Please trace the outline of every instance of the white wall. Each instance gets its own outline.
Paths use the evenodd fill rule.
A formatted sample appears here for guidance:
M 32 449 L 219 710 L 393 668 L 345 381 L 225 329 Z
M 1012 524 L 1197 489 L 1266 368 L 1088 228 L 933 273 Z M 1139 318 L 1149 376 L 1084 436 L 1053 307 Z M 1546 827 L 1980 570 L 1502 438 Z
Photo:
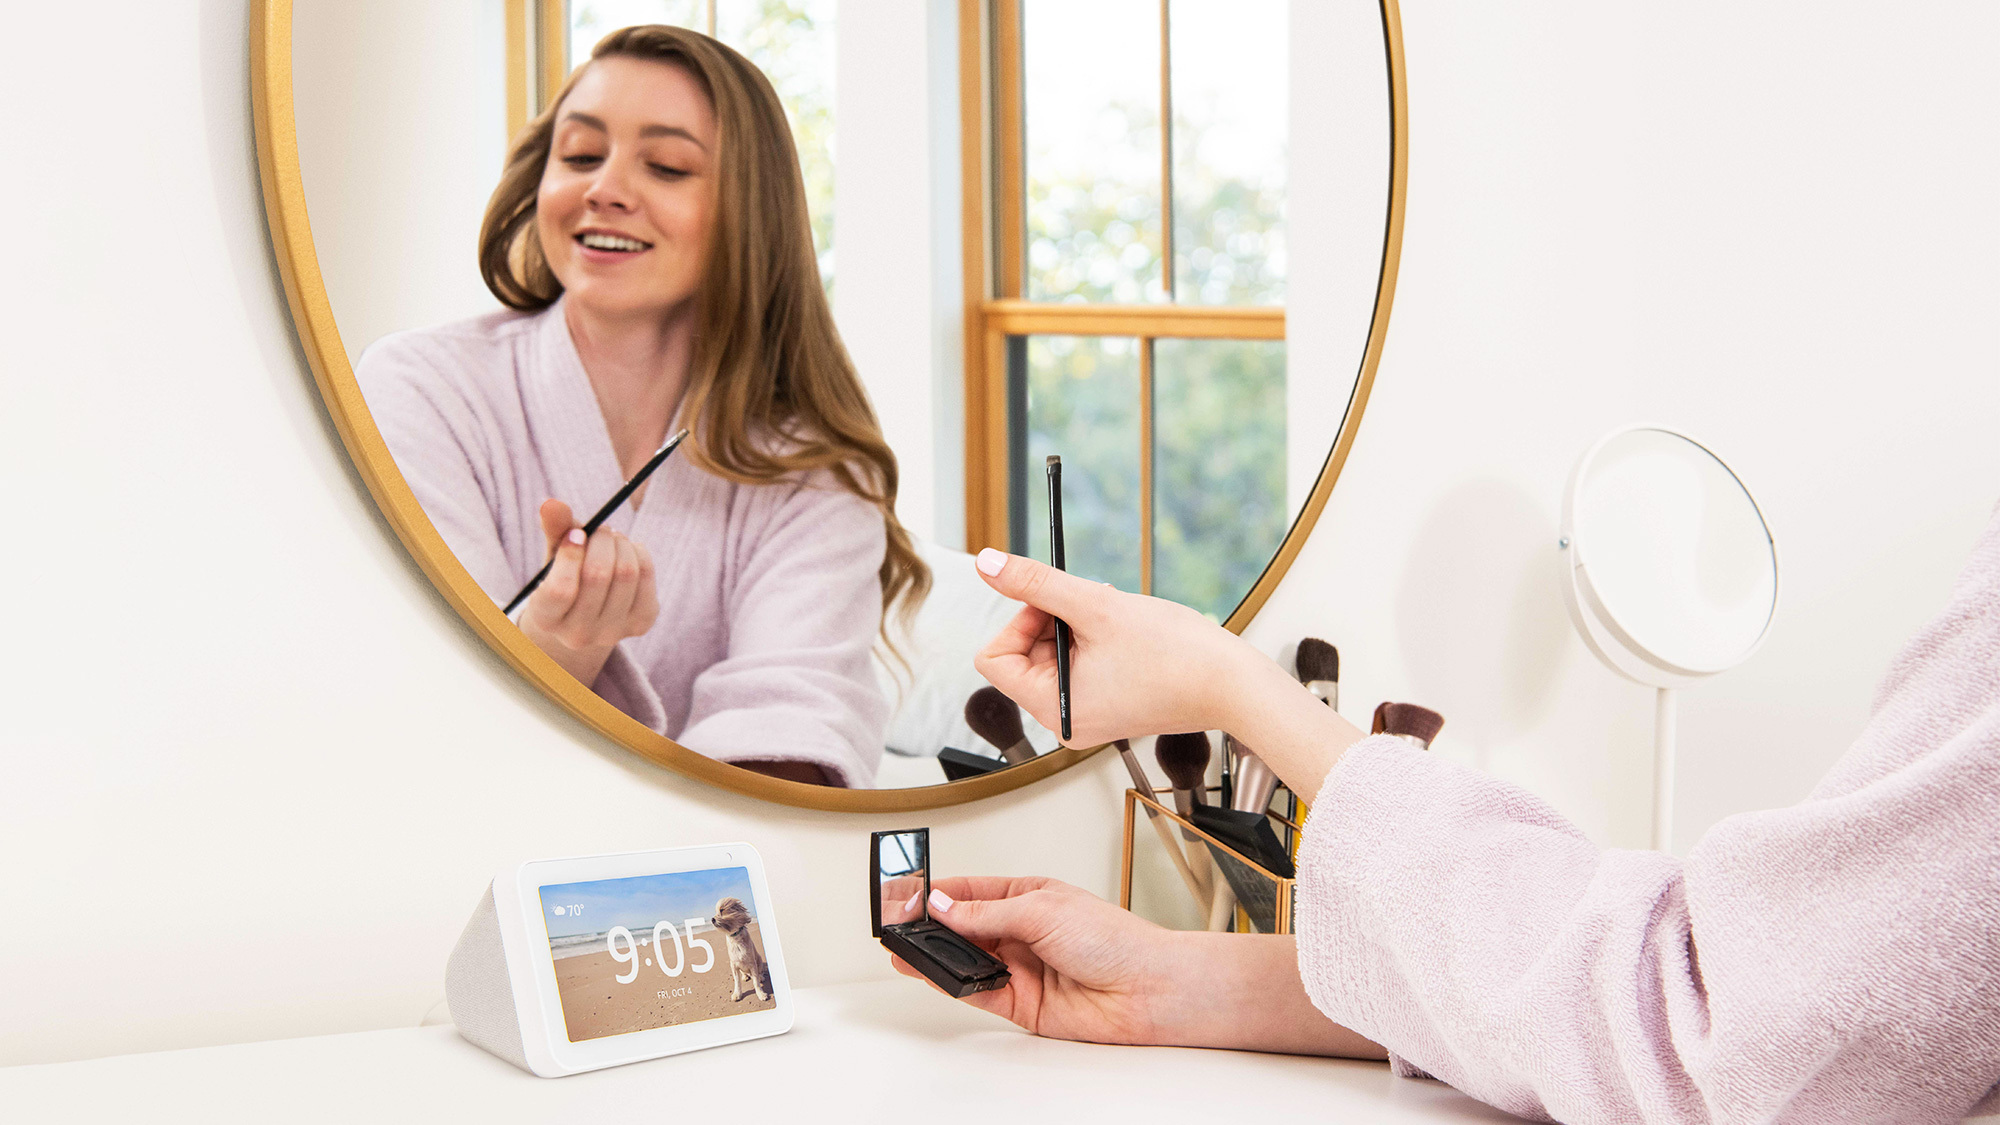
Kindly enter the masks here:
M 487 203 L 504 163 L 507 146 L 504 0 L 308 0 L 294 5 L 292 57 L 300 163 L 319 263 L 350 360 L 387 333 L 437 324 L 501 309 L 477 271 L 478 236 Z
M 800 984 L 884 973 L 855 876 L 863 833 L 891 821 L 766 807 L 648 767 L 590 734 L 525 687 L 456 621 L 375 514 L 323 415 L 293 340 L 264 235 L 249 126 L 244 3 L 230 0 L 14 14 L 21 42 L 92 45 L 85 78 L 68 51 L 27 52 L 0 75 L 0 148 L 16 155 L 0 197 L 17 219 L 0 285 L 0 464 L 18 516 L 0 554 L 15 647 L 0 683 L 0 888 L 11 908 L 0 947 L 0 1064 L 414 1023 L 437 997 L 444 957 L 485 880 L 507 858 L 740 837 L 765 852 Z M 1650 699 L 1597 667 L 1572 639 L 1554 584 L 1557 495 L 1571 459 L 1603 429 L 1642 415 L 1681 425 L 1717 444 L 1759 493 L 1784 550 L 1784 600 L 1772 639 L 1749 665 L 1683 698 L 1681 848 L 1722 814 L 1797 798 L 1854 733 L 1891 646 L 1933 608 L 2000 490 L 1999 225 L 1993 57 L 2000 19 L 1989 5 L 1957 0 L 1913 25 L 1886 3 L 1594 9 L 1550 4 L 1421 4 L 1406 12 L 1413 129 L 1408 238 L 1388 354 L 1354 455 L 1316 534 L 1251 634 L 1274 654 L 1310 633 L 1342 646 L 1351 715 L 1388 696 L 1431 702 L 1450 718 L 1439 749 L 1541 791 L 1607 845 L 1644 842 Z M 957 870 L 1048 871 L 1104 893 L 1115 891 L 1118 766 L 1105 756 L 1025 793 L 931 815 L 941 857 Z M 1293 351 L 1292 370 L 1335 361 Z
M 872 0 L 840 6 L 836 75 L 836 320 L 902 469 L 897 515 L 914 534 L 956 548 L 964 547 L 963 362 L 962 254 L 959 229 L 960 155 L 957 86 L 957 0 Z
M 1556 546 L 1561 490 L 1572 461 L 1601 433 L 1624 421 L 1662 420 L 1710 441 L 1743 475 L 1769 516 L 1781 551 L 1781 605 L 1769 642 L 1743 667 L 1682 693 L 1677 851 L 1726 814 L 1798 800 L 1859 731 L 1875 681 L 1898 643 L 1935 609 L 2000 495 L 2000 338 L 1992 327 L 2000 305 L 1999 78 L 1987 63 L 2000 45 L 2000 10 L 1959 0 L 1930 6 L 1915 26 L 1888 3 L 1632 5 L 1409 3 L 1405 9 L 1412 135 L 1407 237 L 1386 354 L 1354 453 L 1310 543 L 1249 634 L 1273 652 L 1315 633 L 1342 647 L 1346 713 L 1361 722 L 1383 697 L 1427 702 L 1448 716 L 1438 751 L 1528 785 L 1608 846 L 1645 847 L 1649 830 L 1651 692 L 1606 672 L 1575 638 L 1561 603 Z M 1294 372 L 1314 361 L 1293 348 Z

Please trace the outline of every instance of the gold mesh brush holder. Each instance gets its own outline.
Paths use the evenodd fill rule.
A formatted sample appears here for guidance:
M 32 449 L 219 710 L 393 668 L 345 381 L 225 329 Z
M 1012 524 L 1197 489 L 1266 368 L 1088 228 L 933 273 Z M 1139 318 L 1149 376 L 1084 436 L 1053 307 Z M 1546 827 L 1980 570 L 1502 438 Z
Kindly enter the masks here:
M 1158 794 L 1172 795 L 1170 788 L 1146 792 L 1131 788 L 1125 790 L 1120 896 L 1120 906 L 1132 910 L 1136 852 L 1143 854 L 1147 847 L 1140 839 L 1150 840 L 1152 850 L 1162 850 L 1168 846 L 1153 829 L 1139 827 L 1150 811 L 1169 827 L 1172 846 L 1179 847 L 1192 868 L 1197 860 L 1206 860 L 1213 883 L 1236 894 L 1237 906 L 1231 927 L 1238 932 L 1291 934 L 1294 918 L 1293 900 L 1295 880 L 1275 873 L 1242 851 L 1177 814 L 1172 805 L 1159 803 Z M 1299 830 L 1297 823 L 1277 813 L 1266 811 L 1266 816 L 1280 843 L 1291 852 Z M 1196 898 L 1181 876 L 1173 876 L 1171 893 L 1190 900 Z M 1210 904 L 1194 900 L 1198 912 L 1205 915 Z M 1182 847 L 1190 834 L 1202 847 Z

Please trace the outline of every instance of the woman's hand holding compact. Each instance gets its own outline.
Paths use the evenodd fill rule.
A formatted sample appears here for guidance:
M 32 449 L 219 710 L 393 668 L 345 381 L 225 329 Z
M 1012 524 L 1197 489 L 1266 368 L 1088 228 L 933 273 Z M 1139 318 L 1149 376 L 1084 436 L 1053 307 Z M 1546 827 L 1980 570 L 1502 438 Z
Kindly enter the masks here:
M 1003 960 L 1012 975 L 1006 988 L 969 994 L 964 1000 L 1043 1036 L 1095 1042 L 1135 1044 L 1162 1042 L 1149 1007 L 1159 998 L 1156 962 L 1165 930 L 1067 884 L 1041 877 L 952 877 L 935 880 L 929 903 L 931 917 Z M 896 957 L 892 963 L 902 974 L 922 978 L 917 971 Z
M 541 506 L 539 513 L 553 561 L 549 574 L 528 600 L 519 624 L 534 643 L 586 686 L 594 682 L 614 647 L 625 638 L 645 634 L 660 613 L 652 563 L 648 550 L 615 531 L 601 529 L 586 538 L 565 502 L 550 499 Z
M 1380 1047 L 1328 1020 L 1309 1003 L 1297 972 L 1293 938 L 1169 931 L 1072 886 L 1044 877 L 954 877 L 935 880 L 929 905 L 932 918 L 1002 959 L 1011 975 L 1005 988 L 969 994 L 964 1000 L 1041 1036 L 1103 1043 L 1202 1046 L 1370 1058 L 1384 1058 Z M 893 965 L 906 976 L 922 976 L 897 958 Z
M 979 554 L 976 566 L 990 587 L 1027 605 L 975 658 L 976 670 L 1049 729 L 1059 729 L 1054 619 L 1059 616 L 1072 631 L 1071 698 L 1072 746 L 1085 747 L 1153 734 L 1225 730 L 1252 748 L 1302 797 L 1314 795 L 1338 756 L 1362 734 L 1251 645 L 1187 607 L 1166 600 L 1122 592 L 1026 558 L 988 549 Z

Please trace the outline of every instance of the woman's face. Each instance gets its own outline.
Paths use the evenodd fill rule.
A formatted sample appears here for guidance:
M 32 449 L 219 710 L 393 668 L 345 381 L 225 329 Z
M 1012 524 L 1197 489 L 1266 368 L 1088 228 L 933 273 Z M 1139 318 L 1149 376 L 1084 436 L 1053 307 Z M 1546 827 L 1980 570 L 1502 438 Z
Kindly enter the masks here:
M 716 125 L 712 106 L 697 80 L 680 65 L 612 56 L 592 62 L 562 103 L 537 198 L 537 230 L 548 264 L 578 310 L 618 318 L 649 315 L 665 318 L 688 306 L 700 286 L 715 205 Z

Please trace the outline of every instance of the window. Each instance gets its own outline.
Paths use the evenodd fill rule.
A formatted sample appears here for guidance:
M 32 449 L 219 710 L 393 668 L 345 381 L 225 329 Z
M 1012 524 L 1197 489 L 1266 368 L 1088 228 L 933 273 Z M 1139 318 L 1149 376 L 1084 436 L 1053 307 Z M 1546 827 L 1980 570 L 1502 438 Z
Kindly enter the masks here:
M 741 52 L 767 74 L 784 104 L 800 158 L 822 282 L 832 294 L 833 268 L 835 0 L 508 0 L 510 136 L 553 97 L 573 68 L 587 60 L 594 45 L 609 32 L 637 24 L 660 23 L 702 30 Z
M 1044 456 L 1063 456 L 1069 569 L 1123 588 L 1157 594 L 1226 619 L 1272 559 L 1293 517 L 1286 497 L 1285 328 L 1286 0 L 962 0 L 961 94 L 966 103 L 968 543 L 1048 557 Z

